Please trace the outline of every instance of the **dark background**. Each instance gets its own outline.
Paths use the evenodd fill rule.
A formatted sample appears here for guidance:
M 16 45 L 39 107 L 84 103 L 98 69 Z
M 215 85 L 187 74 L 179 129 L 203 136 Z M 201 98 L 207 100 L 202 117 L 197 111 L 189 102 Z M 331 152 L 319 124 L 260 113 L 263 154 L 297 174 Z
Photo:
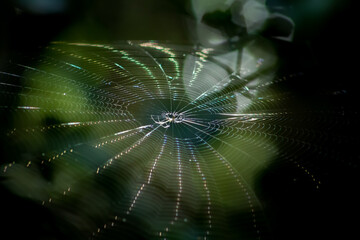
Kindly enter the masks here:
M 281 62 L 279 74 L 287 74 L 300 71 L 305 74 L 286 86 L 291 91 L 306 103 L 310 104 L 319 115 L 323 114 L 326 124 L 335 125 L 330 131 L 344 139 L 336 143 L 325 141 L 321 143 L 325 150 L 320 153 L 315 151 L 301 157 L 300 161 L 314 162 L 313 168 L 322 180 L 321 191 L 314 189 L 311 182 L 294 180 L 301 174 L 298 169 L 285 164 L 276 163 L 259 176 L 257 192 L 264 203 L 265 212 L 273 239 L 352 239 L 358 235 L 358 182 L 359 138 L 357 95 L 358 67 L 356 36 L 359 28 L 357 24 L 357 10 L 350 1 L 340 0 L 321 18 L 311 13 L 310 9 L 296 8 L 301 0 L 273 0 L 267 2 L 268 6 L 280 5 L 285 7 L 289 16 L 294 20 L 296 28 L 294 42 L 285 42 L 268 38 L 276 46 Z M 5 71 L 9 61 L 15 61 L 22 53 L 37 56 L 40 48 L 55 40 L 82 41 L 114 41 L 122 39 L 144 39 L 169 40 L 181 43 L 196 43 L 189 23 L 192 19 L 190 1 L 140 0 L 125 1 L 105 0 L 69 0 L 66 9 L 56 13 L 35 13 L 14 1 L 0 1 L 0 69 Z M 39 239 L 63 239 L 63 229 L 58 229 L 57 219 L 42 208 L 28 201 L 14 196 L 1 187 L 2 208 L 11 209 L 11 214 L 2 215 L 3 222 L 0 226 L 2 233 L 8 232 L 13 240 L 18 236 L 35 236 Z M 343 109 L 344 114 L 341 118 L 325 113 L 334 109 Z M 272 34 L 264 31 L 262 36 L 267 37 Z M 339 91 L 340 95 L 328 96 Z M 2 149 L 4 155 L 6 157 L 6 149 Z

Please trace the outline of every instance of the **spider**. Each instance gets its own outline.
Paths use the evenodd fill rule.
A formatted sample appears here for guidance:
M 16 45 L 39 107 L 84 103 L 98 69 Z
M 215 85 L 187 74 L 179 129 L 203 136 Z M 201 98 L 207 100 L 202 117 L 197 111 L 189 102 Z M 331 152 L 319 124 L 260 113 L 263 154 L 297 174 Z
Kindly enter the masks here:
M 166 112 L 168 113 L 164 113 L 160 116 L 163 118 L 161 121 L 159 116 L 157 116 L 157 120 L 155 120 L 153 115 L 151 115 L 152 120 L 156 123 L 160 125 L 164 128 L 168 128 L 170 127 L 170 123 L 181 123 L 184 119 L 184 114 L 180 113 L 172 112 Z

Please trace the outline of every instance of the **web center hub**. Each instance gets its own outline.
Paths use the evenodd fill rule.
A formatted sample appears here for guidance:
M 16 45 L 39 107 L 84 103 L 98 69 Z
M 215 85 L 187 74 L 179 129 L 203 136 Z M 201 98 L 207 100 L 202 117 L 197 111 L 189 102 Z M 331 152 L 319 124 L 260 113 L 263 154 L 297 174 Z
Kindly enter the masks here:
M 164 112 L 159 116 L 155 116 L 151 115 L 152 120 L 157 124 L 161 125 L 163 128 L 167 128 L 170 127 L 170 124 L 173 123 L 177 124 L 182 122 L 185 121 L 185 115 L 184 113 L 172 112 Z

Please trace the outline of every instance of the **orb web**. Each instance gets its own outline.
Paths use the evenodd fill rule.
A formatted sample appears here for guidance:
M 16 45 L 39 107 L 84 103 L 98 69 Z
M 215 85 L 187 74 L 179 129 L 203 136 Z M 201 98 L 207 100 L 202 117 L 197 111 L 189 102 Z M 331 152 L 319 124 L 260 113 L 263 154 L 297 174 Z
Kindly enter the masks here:
M 240 67 L 234 65 L 231 57 L 235 54 L 212 49 L 181 45 L 151 42 L 126 42 L 114 44 L 105 44 L 53 42 L 40 57 L 11 64 L 8 71 L 1 71 L 2 111 L 11 116 L 12 126 L 6 130 L 7 140 L 13 147 L 8 149 L 13 158 L 2 164 L 2 176 L 6 177 L 5 185 L 16 194 L 30 199 L 46 208 L 52 209 L 55 215 L 75 229 L 77 238 L 112 239 L 120 236 L 126 239 L 240 239 L 259 239 L 266 236 L 266 223 L 263 216 L 261 203 L 254 191 L 255 177 L 277 158 L 283 163 L 292 165 L 311 181 L 313 189 L 319 189 L 321 182 L 308 163 L 300 161 L 302 155 L 322 148 L 315 142 L 329 135 L 320 130 L 306 129 L 302 124 L 310 119 L 315 123 L 314 116 L 304 108 L 293 108 L 291 102 L 296 98 L 281 88 L 281 84 L 297 77 L 297 74 L 280 78 L 275 76 L 275 68 L 261 56 L 243 57 Z M 319 116 L 318 123 L 324 121 Z M 263 71 L 264 66 L 271 66 Z

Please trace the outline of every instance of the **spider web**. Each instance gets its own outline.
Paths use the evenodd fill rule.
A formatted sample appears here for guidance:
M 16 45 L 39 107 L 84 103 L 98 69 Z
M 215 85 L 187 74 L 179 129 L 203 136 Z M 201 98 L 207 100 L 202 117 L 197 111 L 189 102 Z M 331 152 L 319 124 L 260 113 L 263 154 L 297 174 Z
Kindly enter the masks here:
M 308 129 L 302 126 L 311 115 L 312 121 L 321 123 L 321 117 L 317 119 L 304 108 L 293 108 L 294 97 L 281 87 L 283 83 L 297 77 L 296 74 L 280 78 L 275 77 L 274 57 L 252 55 L 247 49 L 231 52 L 199 47 L 151 42 L 128 42 L 114 44 L 104 44 L 53 42 L 40 58 L 30 60 L 37 64 L 13 63 L 8 72 L 0 72 L 2 77 L 0 89 L 8 105 L 2 105 L 1 109 L 12 112 L 13 127 L 7 131 L 7 138 L 14 146 L 12 158 L 2 165 L 2 175 L 7 179 L 5 183 L 16 194 L 30 199 L 53 211 L 77 230 L 74 236 L 97 239 L 109 239 L 121 237 L 128 239 L 220 239 L 259 239 L 267 234 L 261 201 L 254 192 L 256 176 L 275 159 L 281 159 L 282 164 L 291 164 L 310 180 L 314 189 L 320 189 L 321 182 L 309 163 L 300 161 L 302 154 L 322 149 L 318 142 L 330 135 L 321 130 Z

